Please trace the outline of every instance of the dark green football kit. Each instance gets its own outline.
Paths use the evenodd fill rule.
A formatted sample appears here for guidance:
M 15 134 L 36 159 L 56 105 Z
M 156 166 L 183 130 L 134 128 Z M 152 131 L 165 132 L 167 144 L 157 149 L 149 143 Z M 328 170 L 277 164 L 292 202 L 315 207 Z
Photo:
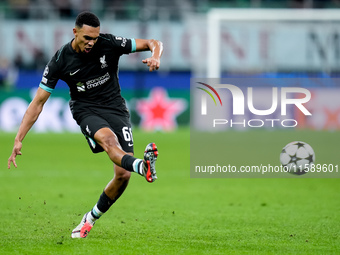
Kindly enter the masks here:
M 58 80 L 64 80 L 69 87 L 70 91 L 70 100 L 69 104 L 73 117 L 81 129 L 94 153 L 103 151 L 103 148 L 96 143 L 94 139 L 94 134 L 100 129 L 104 127 L 110 128 L 116 135 L 122 148 L 126 152 L 133 152 L 133 139 L 131 129 L 130 115 L 124 99 L 121 95 L 121 90 L 118 77 L 118 66 L 119 58 L 124 54 L 132 53 L 136 51 L 136 44 L 135 40 L 109 34 L 101 34 L 89 53 L 77 53 L 71 46 L 72 41 L 62 46 L 54 55 L 45 68 L 41 82 L 39 86 L 47 92 L 52 93 L 57 84 Z

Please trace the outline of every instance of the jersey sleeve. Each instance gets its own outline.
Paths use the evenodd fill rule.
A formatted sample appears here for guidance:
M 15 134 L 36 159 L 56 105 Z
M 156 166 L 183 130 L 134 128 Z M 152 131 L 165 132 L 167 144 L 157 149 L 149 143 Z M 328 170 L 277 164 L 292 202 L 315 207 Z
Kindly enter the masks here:
M 55 56 L 54 55 L 50 61 L 49 61 L 44 70 L 41 82 L 40 81 L 39 87 L 50 93 L 52 93 L 59 79 L 59 69 L 57 61 L 58 59 L 58 51 Z
M 122 54 L 128 54 L 136 52 L 136 42 L 134 38 L 127 38 L 119 36 L 112 35 L 110 34 L 106 34 L 107 37 L 111 42 L 116 51 L 117 50 Z

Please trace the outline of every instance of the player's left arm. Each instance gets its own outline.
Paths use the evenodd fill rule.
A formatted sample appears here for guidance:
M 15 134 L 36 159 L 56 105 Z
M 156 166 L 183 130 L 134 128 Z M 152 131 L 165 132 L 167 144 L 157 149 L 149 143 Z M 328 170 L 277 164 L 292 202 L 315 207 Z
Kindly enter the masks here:
M 141 61 L 146 64 L 149 68 L 149 72 L 150 71 L 158 70 L 160 66 L 160 59 L 162 55 L 163 51 L 163 43 L 157 40 L 151 39 L 145 40 L 147 39 L 135 39 L 136 45 L 136 51 L 150 51 L 152 52 L 152 56 Z

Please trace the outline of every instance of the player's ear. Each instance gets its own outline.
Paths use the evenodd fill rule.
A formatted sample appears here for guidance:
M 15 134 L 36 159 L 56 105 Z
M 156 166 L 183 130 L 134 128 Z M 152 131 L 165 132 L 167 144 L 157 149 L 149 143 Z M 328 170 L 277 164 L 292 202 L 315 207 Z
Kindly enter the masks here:
M 73 33 L 76 37 L 77 32 L 77 28 L 73 28 Z

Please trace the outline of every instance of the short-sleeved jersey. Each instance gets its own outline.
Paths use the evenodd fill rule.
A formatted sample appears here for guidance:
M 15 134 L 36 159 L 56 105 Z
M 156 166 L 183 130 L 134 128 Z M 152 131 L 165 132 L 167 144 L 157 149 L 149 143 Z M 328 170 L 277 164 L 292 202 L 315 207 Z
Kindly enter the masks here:
M 47 65 L 44 71 L 40 87 L 48 92 L 52 93 L 59 79 L 66 82 L 70 89 L 70 105 L 73 115 L 77 107 L 92 106 L 120 106 L 123 100 L 121 96 L 121 91 L 118 79 L 118 65 L 119 59 L 122 54 L 128 54 L 136 51 L 136 44 L 134 39 L 128 39 L 114 35 L 101 33 L 97 41 L 89 53 L 77 53 L 72 47 L 70 42 L 61 47 L 52 58 Z

